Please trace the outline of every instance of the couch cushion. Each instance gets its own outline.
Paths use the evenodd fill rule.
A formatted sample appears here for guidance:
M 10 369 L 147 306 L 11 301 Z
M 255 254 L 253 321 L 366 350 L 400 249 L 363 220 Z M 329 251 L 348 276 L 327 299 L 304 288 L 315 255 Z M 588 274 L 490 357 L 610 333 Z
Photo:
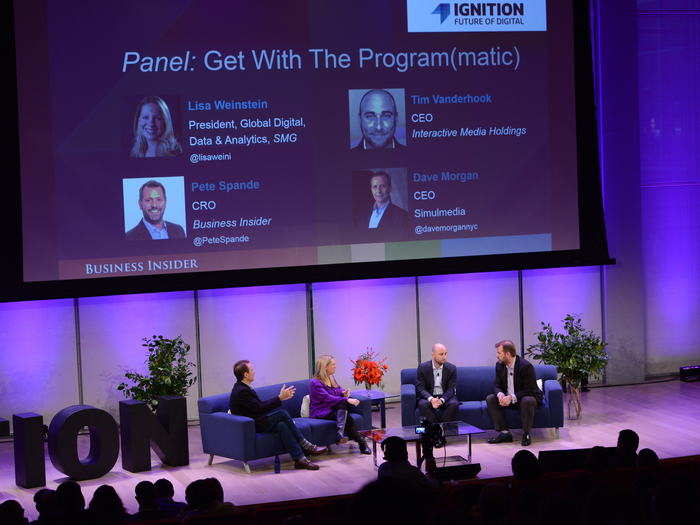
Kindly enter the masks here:
M 458 419 L 481 429 L 484 421 L 483 419 L 482 406 L 483 402 L 479 401 L 465 401 L 460 404 L 458 411 Z
M 305 420 L 308 421 L 311 437 L 308 439 L 313 443 L 320 446 L 325 446 L 336 442 L 337 436 L 336 421 L 308 418 Z

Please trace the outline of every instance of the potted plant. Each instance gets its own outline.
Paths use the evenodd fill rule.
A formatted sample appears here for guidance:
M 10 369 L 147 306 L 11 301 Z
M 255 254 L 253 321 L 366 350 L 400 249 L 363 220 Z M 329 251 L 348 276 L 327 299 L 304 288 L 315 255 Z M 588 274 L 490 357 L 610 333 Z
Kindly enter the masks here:
M 374 352 L 369 347 L 353 361 L 351 358 L 353 379 L 356 385 L 364 384 L 366 389 L 370 390 L 374 384 L 382 388 L 384 387 L 383 380 L 383 376 L 389 367 L 385 363 L 387 358 L 380 358 L 378 354 Z
M 127 371 L 124 376 L 132 383 L 122 382 L 116 388 L 123 392 L 126 397 L 145 402 L 154 412 L 157 407 L 157 398 L 164 395 L 185 396 L 188 390 L 196 381 L 196 377 L 191 370 L 196 365 L 186 359 L 190 349 L 190 345 L 186 344 L 180 335 L 174 339 L 167 339 L 160 335 L 155 335 L 151 338 L 144 338 L 143 346 L 147 348 L 147 364 L 149 375 L 144 375 L 137 372 Z
M 583 380 L 589 376 L 600 373 L 605 367 L 608 360 L 608 355 L 605 349 L 608 344 L 591 331 L 584 330 L 580 317 L 569 314 L 564 317 L 564 333 L 555 332 L 549 323 L 541 322 L 542 328 L 537 334 L 538 343 L 530 346 L 525 350 L 527 355 L 544 363 L 556 366 L 560 375 L 560 379 L 568 386 L 569 397 L 568 404 L 568 419 L 579 419 L 581 414 L 581 385 Z

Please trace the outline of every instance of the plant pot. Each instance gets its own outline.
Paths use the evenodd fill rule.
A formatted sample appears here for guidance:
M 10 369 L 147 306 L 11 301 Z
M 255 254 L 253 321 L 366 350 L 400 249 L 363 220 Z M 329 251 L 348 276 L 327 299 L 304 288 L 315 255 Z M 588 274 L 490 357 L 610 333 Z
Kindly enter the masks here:
M 581 387 L 575 387 L 570 383 L 568 390 L 566 394 L 567 408 L 567 418 L 570 420 L 577 420 L 581 418 L 582 407 L 581 400 Z

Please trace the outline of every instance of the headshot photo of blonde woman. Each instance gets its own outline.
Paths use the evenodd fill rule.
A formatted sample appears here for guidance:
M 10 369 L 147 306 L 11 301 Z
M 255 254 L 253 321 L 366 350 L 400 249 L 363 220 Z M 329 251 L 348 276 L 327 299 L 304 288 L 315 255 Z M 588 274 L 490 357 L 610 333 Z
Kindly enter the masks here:
M 172 117 L 167 104 L 162 98 L 155 96 L 147 96 L 140 101 L 135 112 L 133 129 L 134 135 L 134 141 L 129 155 L 134 158 L 155 157 L 169 157 L 176 156 L 182 153 L 182 149 L 174 133 Z

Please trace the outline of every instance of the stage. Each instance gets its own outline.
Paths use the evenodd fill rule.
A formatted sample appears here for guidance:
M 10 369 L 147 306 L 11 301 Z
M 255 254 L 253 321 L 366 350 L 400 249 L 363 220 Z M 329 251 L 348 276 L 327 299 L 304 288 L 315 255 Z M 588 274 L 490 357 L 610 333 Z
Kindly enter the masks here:
M 199 426 L 190 426 L 189 431 L 190 463 L 187 467 L 163 468 L 154 453 L 152 460 L 154 467 L 151 471 L 135 474 L 121 470 L 120 460 L 111 472 L 102 478 L 81 482 L 87 503 L 98 485 L 110 484 L 117 490 L 129 512 L 135 512 L 134 487 L 138 482 L 166 477 L 174 483 L 177 500 L 184 501 L 184 490 L 192 480 L 212 476 L 219 479 L 224 487 L 226 500 L 241 505 L 352 493 L 377 476 L 371 456 L 361 455 L 355 446 L 352 450 L 346 445 L 335 446 L 333 453 L 316 457 L 320 470 L 315 472 L 294 470 L 288 456 L 283 456 L 282 473 L 274 474 L 272 458 L 252 462 L 253 474 L 247 475 L 239 462 L 215 456 L 213 465 L 207 466 L 208 456 L 202 453 Z M 640 435 L 640 448 L 652 448 L 662 458 L 675 457 L 700 453 L 697 437 L 700 429 L 700 383 L 685 383 L 675 381 L 632 386 L 596 388 L 582 395 L 584 409 L 581 421 L 566 421 L 558 439 L 552 429 L 536 429 L 533 434 L 533 444 L 529 448 L 535 455 L 541 450 L 583 448 L 598 445 L 615 446 L 618 430 L 630 427 Z M 520 431 L 514 431 L 515 443 L 492 445 L 485 443 L 489 433 L 473 436 L 473 461 L 481 463 L 480 479 L 511 475 L 510 461 L 513 454 L 520 449 Z M 0 500 L 17 499 L 24 507 L 29 518 L 34 520 L 36 513 L 32 498 L 37 489 L 23 489 L 15 486 L 12 442 L 0 443 Z M 51 465 L 47 455 L 47 488 L 54 488 L 66 478 Z M 467 456 L 467 442 L 465 438 L 448 443 L 446 454 Z M 395 403 L 387 405 L 387 426 L 400 425 L 400 405 Z M 415 453 L 412 445 L 408 450 L 414 463 Z M 379 414 L 374 412 L 374 423 L 379 424 Z M 436 460 L 441 457 L 442 451 L 436 450 Z M 81 444 L 86 445 L 87 439 L 81 437 Z

